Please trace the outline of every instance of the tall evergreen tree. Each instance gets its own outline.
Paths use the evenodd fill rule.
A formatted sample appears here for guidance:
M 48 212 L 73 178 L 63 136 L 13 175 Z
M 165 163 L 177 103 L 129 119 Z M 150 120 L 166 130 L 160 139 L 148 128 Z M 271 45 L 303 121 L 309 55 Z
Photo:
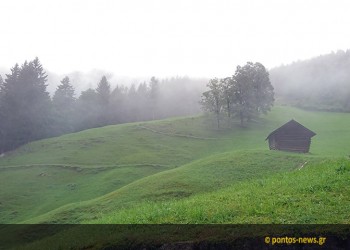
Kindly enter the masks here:
M 151 115 L 149 101 L 149 87 L 148 87 L 146 82 L 142 82 L 144 83 L 140 83 L 137 89 L 137 99 L 135 100 L 134 101 L 137 108 L 137 120 L 147 120 L 151 119 Z
M 105 76 L 104 75 L 98 84 L 97 89 L 96 87 L 96 92 L 98 96 L 100 104 L 105 107 L 107 107 L 109 103 L 111 92 L 111 88 L 110 84 Z
M 99 99 L 97 94 L 95 90 L 90 88 L 89 89 L 82 92 L 77 101 L 77 114 L 76 114 L 78 121 L 76 126 L 77 130 L 81 130 L 91 128 L 102 126 L 98 120 L 99 110 L 100 112 L 99 103 Z
M 99 126 L 104 126 L 110 124 L 112 120 L 111 118 L 112 114 L 112 108 L 110 105 L 111 92 L 111 88 L 110 84 L 105 76 L 104 75 L 98 84 L 98 85 L 96 89 L 97 99 L 98 97 L 98 103 L 97 103 L 99 111 L 98 114 L 99 114 L 98 118 Z
M 127 110 L 128 118 L 126 118 L 130 121 L 138 121 L 139 119 L 140 114 L 139 108 L 140 110 L 140 104 L 139 106 L 140 99 L 138 95 L 138 91 L 136 89 L 135 84 L 132 84 L 128 91 L 127 96 Z
M 76 103 L 75 92 L 74 88 L 71 84 L 68 75 L 61 80 L 61 84 L 57 88 L 55 92 L 52 100 L 55 114 L 55 124 L 54 128 L 56 135 L 75 131 L 74 125 L 75 127 L 75 113 Z
M 127 121 L 127 95 L 128 91 L 127 87 L 123 86 L 119 86 L 117 85 L 114 89 L 111 94 L 111 106 L 113 107 L 113 111 L 112 118 L 113 123 L 122 123 Z
M 151 119 L 154 120 L 157 116 L 157 107 L 159 95 L 159 81 L 153 76 L 150 81 L 149 86 L 149 99 L 150 105 Z
M 11 74 L 6 75 L 6 78 L 1 88 L 1 100 L 0 107 L 3 118 L 3 134 L 5 146 L 3 150 L 10 150 L 30 141 L 40 139 L 49 136 L 51 132 L 50 129 L 52 124 L 51 115 L 51 100 L 46 89 L 47 76 L 37 57 L 36 59 L 30 62 L 25 62 L 20 68 L 17 63 L 11 70 Z

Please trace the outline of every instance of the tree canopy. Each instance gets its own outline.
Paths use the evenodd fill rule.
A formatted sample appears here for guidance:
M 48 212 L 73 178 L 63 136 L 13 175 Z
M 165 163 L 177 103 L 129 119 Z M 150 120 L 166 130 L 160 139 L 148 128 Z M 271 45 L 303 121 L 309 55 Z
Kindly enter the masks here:
M 218 128 L 220 124 L 220 118 L 224 110 L 229 120 L 233 117 L 238 117 L 242 126 L 248 121 L 262 113 L 266 114 L 271 108 L 274 102 L 274 90 L 269 79 L 269 74 L 265 68 L 261 63 L 255 63 L 249 62 L 243 66 L 237 66 L 235 73 L 232 77 L 227 77 L 220 80 L 216 78 L 210 80 L 207 86 L 209 90 L 203 93 L 201 102 L 203 109 L 214 113 L 216 117 Z

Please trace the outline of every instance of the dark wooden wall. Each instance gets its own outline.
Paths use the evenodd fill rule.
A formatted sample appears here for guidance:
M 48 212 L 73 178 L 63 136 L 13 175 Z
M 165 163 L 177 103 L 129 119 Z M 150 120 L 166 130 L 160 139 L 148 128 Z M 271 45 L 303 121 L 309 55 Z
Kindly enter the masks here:
M 309 150 L 311 142 L 311 138 L 305 137 L 301 135 L 295 135 L 282 134 L 278 135 L 274 135 L 269 138 L 269 146 L 271 150 L 279 150 L 297 152 L 307 153 Z

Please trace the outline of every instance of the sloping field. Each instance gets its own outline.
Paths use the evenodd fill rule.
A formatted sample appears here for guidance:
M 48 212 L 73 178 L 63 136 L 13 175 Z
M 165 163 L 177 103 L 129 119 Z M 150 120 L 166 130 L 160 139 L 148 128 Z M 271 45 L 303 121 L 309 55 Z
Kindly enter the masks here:
M 0 158 L 0 223 L 35 223 L 40 222 L 63 223 L 79 223 L 102 219 L 105 215 L 121 210 L 131 209 L 148 201 L 172 201 L 220 190 L 240 182 L 263 178 L 278 173 L 294 171 L 306 162 L 305 166 L 321 162 L 326 158 L 347 157 L 350 153 L 350 114 L 340 113 L 308 112 L 288 107 L 275 107 L 270 114 L 250 123 L 244 128 L 234 123 L 229 126 L 223 121 L 223 129 L 217 130 L 214 122 L 210 117 L 203 116 L 180 118 L 149 122 L 118 125 L 99 128 L 30 143 Z M 265 137 L 273 130 L 293 118 L 318 134 L 312 140 L 311 154 L 295 154 L 269 151 Z
M 350 217 L 348 210 L 350 203 L 349 197 L 350 189 L 350 163 L 348 159 L 333 160 L 328 159 L 320 161 L 307 163 L 304 167 L 274 174 L 270 176 L 237 182 L 219 190 L 194 195 L 190 197 L 176 200 L 152 202 L 142 202 L 133 207 L 119 210 L 115 209 L 112 213 L 104 214 L 99 218 L 88 223 L 133 223 L 137 224 L 150 223 L 183 223 L 198 224 L 223 223 L 227 224 L 234 223 L 286 223 L 313 224 L 307 231 L 316 230 L 315 235 L 322 235 L 329 225 L 314 225 L 335 223 L 350 224 Z M 24 249 L 77 249 L 103 249 L 109 247 L 117 249 L 134 247 L 139 248 L 145 245 L 156 248 L 174 242 L 182 242 L 186 244 L 178 246 L 190 246 L 194 239 L 199 242 L 216 242 L 213 246 L 218 247 L 217 243 L 223 240 L 215 237 L 223 237 L 234 240 L 236 235 L 262 239 L 265 235 L 270 235 L 273 228 L 259 227 L 245 231 L 245 227 L 238 227 L 238 232 L 233 228 L 227 227 L 217 227 L 208 225 L 204 227 L 188 226 L 149 227 L 141 226 L 112 226 L 80 225 L 72 228 L 62 227 L 56 234 L 48 236 L 36 242 L 32 242 L 21 234 L 15 235 L 16 242 L 7 241 L 8 245 L 25 245 Z M 294 224 L 290 229 L 284 228 L 286 235 L 293 235 L 297 232 Z M 40 228 L 28 226 L 27 232 L 34 237 L 33 229 L 41 232 Z M 238 249 L 244 246 L 238 244 Z M 182 230 L 187 230 L 184 234 Z M 257 242 L 262 247 L 261 243 Z

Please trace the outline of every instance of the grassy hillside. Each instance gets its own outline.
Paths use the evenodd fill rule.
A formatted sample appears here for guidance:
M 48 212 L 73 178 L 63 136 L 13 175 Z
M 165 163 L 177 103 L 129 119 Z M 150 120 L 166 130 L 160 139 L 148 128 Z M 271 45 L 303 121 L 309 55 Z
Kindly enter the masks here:
M 275 173 L 295 170 L 299 167 L 306 161 L 318 161 L 312 157 L 293 155 L 277 152 L 250 151 L 252 152 L 233 152 L 220 154 L 205 158 L 185 165 L 172 170 L 166 171 L 140 179 L 98 198 L 84 202 L 69 204 L 65 206 L 38 217 L 26 221 L 26 223 L 57 222 L 80 222 L 98 218 L 106 213 L 135 206 L 144 201 L 160 201 L 185 198 L 196 194 L 214 191 L 233 184 L 240 181 L 252 179 L 270 175 Z
M 34 223 L 41 222 L 64 223 L 76 223 L 99 219 L 103 221 L 104 214 L 129 209 L 149 201 L 166 201 L 179 200 L 199 194 L 204 195 L 209 192 L 217 191 L 242 181 L 264 178 L 272 174 L 293 171 L 306 162 L 316 164 L 326 158 L 343 157 L 350 154 L 350 148 L 348 144 L 350 140 L 350 115 L 343 113 L 308 112 L 286 107 L 275 107 L 270 114 L 254 121 L 243 128 L 236 124 L 232 124 L 232 128 L 224 127 L 218 131 L 215 127 L 215 122 L 209 117 L 203 116 L 171 119 L 150 122 L 126 124 L 88 130 L 77 133 L 30 143 L 0 158 L 0 223 Z M 269 151 L 265 138 L 271 131 L 293 118 L 318 134 L 312 140 L 311 154 L 296 154 Z
M 114 211 L 88 223 L 134 223 L 138 224 L 147 223 L 226 223 L 297 223 L 301 224 L 308 223 L 350 223 L 350 217 L 348 210 L 350 203 L 349 197 L 350 189 L 350 163 L 348 159 L 332 160 L 328 159 L 317 162 L 308 163 L 302 168 L 257 179 L 239 182 L 219 190 L 196 195 L 178 200 L 154 202 L 143 202 L 131 208 Z M 234 228 L 209 226 L 202 227 L 188 226 L 159 227 L 117 226 L 111 227 L 105 226 L 86 225 L 71 228 L 63 226 L 57 234 L 52 235 L 48 233 L 48 237 L 32 243 L 30 239 L 38 233 L 34 230 L 41 232 L 40 228 L 29 227 L 29 236 L 16 235 L 15 242 L 11 241 L 5 242 L 9 245 L 23 244 L 27 245 L 22 249 L 101 249 L 110 246 L 117 248 L 129 248 L 133 246 L 142 249 L 145 243 L 150 247 L 161 247 L 164 243 L 177 242 L 188 242 L 189 246 L 194 239 L 198 242 L 208 241 L 219 242 L 228 238 L 233 240 L 237 237 L 249 237 L 263 239 L 266 235 L 270 235 L 274 228 L 282 235 L 296 235 L 297 230 L 295 225 L 289 229 L 261 227 L 249 228 L 238 227 L 238 232 Z M 313 224 L 311 229 L 304 228 L 308 233 L 312 230 L 322 232 L 314 235 L 325 235 L 327 227 L 323 225 L 318 227 Z M 262 242 L 255 242 L 263 247 Z M 236 248 L 244 248 L 239 244 Z M 180 230 L 186 230 L 185 234 Z
M 350 224 L 350 215 L 348 211 L 350 204 L 349 196 L 350 192 L 350 162 L 347 158 L 343 160 L 327 160 L 320 162 L 308 164 L 300 170 L 284 173 L 275 174 L 270 177 L 238 183 L 220 190 L 176 201 L 160 202 L 146 202 L 130 209 L 124 209 L 102 217 L 92 222 L 105 224 L 112 223 L 133 223 L 137 224 L 148 223 L 222 223 L 226 224 L 235 223 L 292 223 L 296 224 L 311 223 L 315 224 L 322 223 L 329 224 L 333 223 L 344 224 Z

